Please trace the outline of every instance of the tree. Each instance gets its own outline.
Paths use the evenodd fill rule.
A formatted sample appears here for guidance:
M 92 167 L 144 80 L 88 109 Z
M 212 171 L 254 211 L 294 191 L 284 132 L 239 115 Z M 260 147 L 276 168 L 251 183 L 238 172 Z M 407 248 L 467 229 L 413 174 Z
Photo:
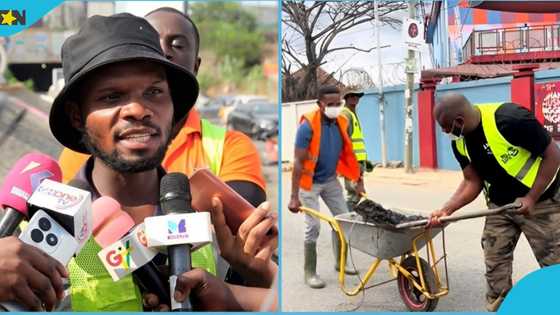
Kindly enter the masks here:
M 210 2 L 206 3 L 197 3 L 191 6 L 192 11 L 191 16 L 198 27 L 201 35 L 201 46 L 211 51 L 217 56 L 221 57 L 230 56 L 231 58 L 241 60 L 244 66 L 248 69 L 256 65 L 260 64 L 262 48 L 265 42 L 264 36 L 258 27 L 256 17 L 247 11 L 237 3 L 221 2 Z
M 326 63 L 326 56 L 334 52 L 345 50 L 355 50 L 365 52 L 371 51 L 374 47 L 367 49 L 356 47 L 352 45 L 332 47 L 336 37 L 357 26 L 374 20 L 374 1 L 345 1 L 341 2 L 309 1 L 290 1 L 284 0 L 282 7 L 282 21 L 284 29 L 282 36 L 282 72 L 285 88 L 283 88 L 283 101 L 289 101 L 314 98 L 317 92 L 318 84 L 317 72 L 320 66 Z M 396 11 L 406 9 L 407 5 L 406 1 L 384 1 L 379 4 L 379 16 L 382 23 L 396 27 L 402 22 L 390 14 Z M 294 46 L 294 42 L 298 40 L 304 42 L 304 49 L 300 52 Z M 303 75 L 296 77 L 293 65 L 297 67 L 300 73 L 303 71 Z

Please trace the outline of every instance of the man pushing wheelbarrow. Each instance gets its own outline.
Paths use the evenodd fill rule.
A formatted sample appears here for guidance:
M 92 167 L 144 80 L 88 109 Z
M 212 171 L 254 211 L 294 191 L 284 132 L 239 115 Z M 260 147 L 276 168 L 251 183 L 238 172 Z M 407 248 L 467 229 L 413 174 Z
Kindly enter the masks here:
M 355 183 L 355 191 L 357 195 L 365 194 L 360 168 L 354 153 L 351 140 L 347 132 L 348 121 L 340 114 L 342 110 L 341 93 L 337 87 L 331 85 L 320 87 L 317 100 L 318 109 L 302 116 L 296 138 L 294 164 L 292 178 L 292 193 L 288 208 L 293 212 L 297 212 L 303 206 L 315 209 L 319 209 L 319 197 L 321 197 L 333 215 L 348 213 L 347 205 L 344 199 L 342 187 L 337 178 L 337 174 Z M 304 267 L 305 281 L 311 288 L 323 288 L 326 283 L 316 274 L 317 252 L 317 241 L 320 229 L 320 221 L 315 217 L 305 213 Z M 339 257 L 341 243 L 337 236 L 333 234 L 333 250 L 335 257 L 335 269 L 340 270 Z M 356 274 L 356 271 L 343 266 L 347 274 Z
M 454 155 L 461 165 L 464 178 L 456 192 L 442 208 L 432 212 L 430 225 L 435 226 L 442 219 L 471 202 L 484 190 L 488 206 L 492 209 L 509 203 L 516 202 L 522 204 L 517 214 L 507 213 L 487 216 L 481 241 L 484 252 L 486 268 L 487 291 L 486 295 L 488 311 L 496 311 L 512 286 L 512 269 L 513 253 L 521 233 L 524 233 L 538 262 L 541 267 L 560 263 L 560 203 L 559 182 L 560 151 L 549 133 L 537 120 L 532 113 L 519 105 L 511 103 L 503 103 L 472 105 L 462 94 L 446 94 L 439 101 L 434 110 L 434 117 L 444 132 L 450 136 Z

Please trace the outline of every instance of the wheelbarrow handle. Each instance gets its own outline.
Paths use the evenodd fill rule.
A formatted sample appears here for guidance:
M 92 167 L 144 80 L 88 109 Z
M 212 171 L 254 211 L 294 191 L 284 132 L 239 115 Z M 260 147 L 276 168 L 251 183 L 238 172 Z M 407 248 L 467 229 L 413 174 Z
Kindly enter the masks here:
M 497 208 L 491 209 L 480 210 L 468 213 L 443 217 L 438 220 L 442 223 L 449 223 L 467 219 L 475 218 L 493 215 L 500 214 L 505 212 L 512 213 L 516 213 L 519 208 L 521 207 L 521 203 L 512 203 Z M 399 224 L 395 226 L 397 229 L 401 229 L 422 226 L 428 225 L 429 219 L 421 219 L 423 220 L 412 221 Z

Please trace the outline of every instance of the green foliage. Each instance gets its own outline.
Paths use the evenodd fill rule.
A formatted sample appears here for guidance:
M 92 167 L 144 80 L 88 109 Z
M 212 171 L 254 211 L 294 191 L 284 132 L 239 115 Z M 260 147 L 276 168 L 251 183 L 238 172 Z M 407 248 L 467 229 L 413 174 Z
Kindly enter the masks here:
M 197 3 L 191 6 L 192 10 L 191 16 L 197 25 L 201 36 L 201 46 L 202 50 L 210 50 L 220 58 L 228 56 L 233 60 L 237 60 L 241 61 L 244 68 L 249 68 L 260 63 L 262 49 L 265 39 L 261 31 L 257 29 L 257 25 L 256 18 L 251 14 L 243 9 L 238 3 L 222 2 L 210 2 L 206 3 Z
M 215 75 L 208 71 L 205 71 L 206 68 L 203 67 L 201 71 L 197 74 L 197 78 L 199 85 L 201 91 L 206 91 L 211 87 L 212 87 L 221 83 L 219 79 Z
M 219 67 L 219 72 L 222 79 L 226 81 L 233 82 L 237 83 L 242 81 L 245 75 L 245 70 L 242 61 L 233 57 L 226 55 L 223 60 Z
M 259 90 L 259 85 L 265 80 L 263 68 L 261 65 L 257 65 L 250 69 L 248 73 L 244 82 L 245 83 L 245 87 L 248 92 L 252 94 L 258 94 Z
M 34 89 L 34 84 L 32 80 L 30 79 L 23 81 L 23 82 L 18 80 L 9 69 L 6 69 L 5 74 L 4 72 L 4 77 L 6 80 L 6 82 L 8 85 L 12 85 L 22 83 L 27 89 L 32 90 Z
M 249 93 L 256 94 L 259 92 L 262 84 L 265 80 L 262 65 L 256 65 L 250 68 L 245 68 L 241 60 L 226 55 L 213 67 L 202 67 L 197 76 L 201 90 L 207 90 L 210 88 L 218 86 L 226 87 L 229 89 L 238 89 Z

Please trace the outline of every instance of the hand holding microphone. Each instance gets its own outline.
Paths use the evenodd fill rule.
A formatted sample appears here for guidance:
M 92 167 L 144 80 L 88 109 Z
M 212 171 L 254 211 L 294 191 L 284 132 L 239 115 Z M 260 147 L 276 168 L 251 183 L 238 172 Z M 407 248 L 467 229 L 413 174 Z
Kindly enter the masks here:
M 38 248 L 26 244 L 14 236 L 9 237 L 0 238 L 0 248 L 2 248 L 2 254 L 0 257 L 0 301 L 5 302 L 10 301 L 14 301 L 32 310 L 39 311 L 43 310 L 43 304 L 45 305 L 45 309 L 50 310 L 63 298 L 64 291 L 62 278 L 68 278 L 68 273 L 62 264 Z
M 220 253 L 223 258 L 230 263 L 233 269 L 240 273 L 250 286 L 263 287 L 269 288 L 273 281 L 277 272 L 277 265 L 271 260 L 271 256 L 277 248 L 278 240 L 277 213 L 270 211 L 270 205 L 267 201 L 262 204 L 254 211 L 250 215 L 239 227 L 234 235 L 226 223 L 226 219 L 223 210 L 223 204 L 219 198 L 215 197 L 212 200 L 213 208 L 211 209 L 212 221 L 220 249 Z

